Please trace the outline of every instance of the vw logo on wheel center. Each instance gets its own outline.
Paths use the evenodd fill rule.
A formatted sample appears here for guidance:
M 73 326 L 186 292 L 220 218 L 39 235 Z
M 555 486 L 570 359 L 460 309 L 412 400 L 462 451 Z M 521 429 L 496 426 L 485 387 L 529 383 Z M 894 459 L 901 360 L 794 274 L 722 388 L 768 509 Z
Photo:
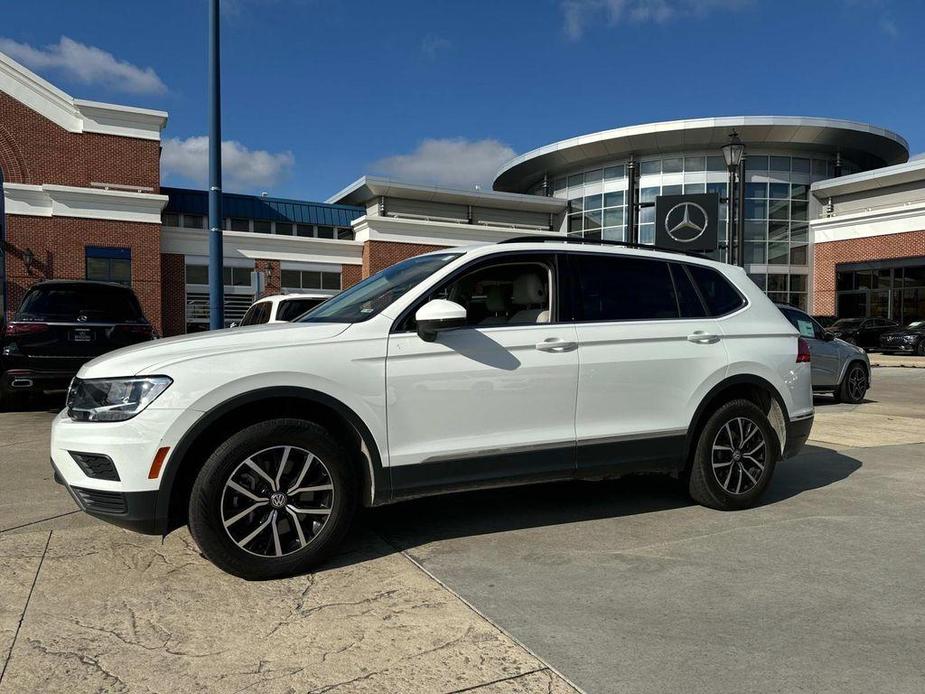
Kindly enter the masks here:
M 709 217 L 705 209 L 697 203 L 691 202 L 682 202 L 671 208 L 665 216 L 665 232 L 673 239 L 682 243 L 688 243 L 697 239 L 705 232 L 709 223 Z

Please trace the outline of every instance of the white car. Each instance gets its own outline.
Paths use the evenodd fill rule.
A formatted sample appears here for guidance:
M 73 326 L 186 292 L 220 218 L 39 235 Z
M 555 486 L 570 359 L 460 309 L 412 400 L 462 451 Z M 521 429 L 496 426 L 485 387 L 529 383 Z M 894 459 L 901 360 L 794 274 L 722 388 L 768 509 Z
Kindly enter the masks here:
M 240 322 L 232 325 L 231 327 L 237 327 L 269 323 L 290 322 L 319 305 L 330 297 L 326 295 L 306 294 L 281 294 L 264 297 L 255 302 L 250 306 Z
M 167 339 L 110 353 L 84 366 L 70 388 L 68 405 L 52 425 L 51 454 L 56 473 L 85 512 L 146 533 L 165 533 L 186 522 L 204 555 L 227 572 L 249 579 L 301 573 L 327 556 L 343 537 L 358 505 L 374 506 L 419 496 L 473 488 L 656 471 L 685 478 L 693 499 L 718 510 L 752 507 L 769 484 L 776 462 L 797 452 L 808 436 L 814 416 L 808 347 L 794 328 L 740 268 L 677 253 L 559 240 L 527 240 L 435 252 L 400 262 L 332 298 L 297 323 L 257 326 Z

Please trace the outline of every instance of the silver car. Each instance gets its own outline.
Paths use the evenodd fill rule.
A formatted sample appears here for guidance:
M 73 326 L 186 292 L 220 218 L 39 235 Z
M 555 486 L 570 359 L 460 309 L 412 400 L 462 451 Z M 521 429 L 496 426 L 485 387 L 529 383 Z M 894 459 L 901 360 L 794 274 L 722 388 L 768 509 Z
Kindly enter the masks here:
M 835 337 L 832 333 L 825 330 L 805 312 L 790 306 L 777 306 L 806 341 L 811 354 L 812 384 L 814 392 L 832 392 L 838 402 L 857 403 L 862 402 L 870 385 L 871 373 L 868 356 L 863 349 Z

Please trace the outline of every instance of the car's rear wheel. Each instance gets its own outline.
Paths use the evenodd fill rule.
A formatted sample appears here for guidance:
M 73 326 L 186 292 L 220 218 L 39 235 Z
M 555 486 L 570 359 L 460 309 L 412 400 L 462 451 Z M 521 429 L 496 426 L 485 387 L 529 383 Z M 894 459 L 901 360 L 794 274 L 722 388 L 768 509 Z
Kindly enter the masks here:
M 919 339 L 918 344 L 916 348 L 916 354 L 919 356 L 925 356 L 925 336 Z
M 861 403 L 864 399 L 868 386 L 868 382 L 866 370 L 859 363 L 855 362 L 849 366 L 841 383 L 835 392 L 836 401 L 854 404 Z
M 223 570 L 246 579 L 264 579 L 288 576 L 309 570 L 329 555 L 346 533 L 355 510 L 357 497 L 356 478 L 348 456 L 324 429 L 313 423 L 296 419 L 274 419 L 254 424 L 236 433 L 213 452 L 196 478 L 190 499 L 189 524 L 192 535 L 205 556 Z
M 693 458 L 689 483 L 689 493 L 694 500 L 706 506 L 722 510 L 742 509 L 752 506 L 766 489 L 781 453 L 779 440 L 765 413 L 753 401 L 737 399 L 724 404 L 711 415 L 700 432 Z

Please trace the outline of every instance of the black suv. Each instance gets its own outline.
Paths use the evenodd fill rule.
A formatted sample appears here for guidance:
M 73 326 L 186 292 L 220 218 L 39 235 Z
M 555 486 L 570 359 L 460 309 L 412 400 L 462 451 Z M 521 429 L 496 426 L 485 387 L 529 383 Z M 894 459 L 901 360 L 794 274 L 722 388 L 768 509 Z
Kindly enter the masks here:
M 108 351 L 153 339 L 153 330 L 132 290 L 121 285 L 100 282 L 55 280 L 38 283 L 28 290 L 12 320 L 0 327 L 0 404 L 8 404 L 22 395 L 66 390 L 70 380 L 85 362 Z

